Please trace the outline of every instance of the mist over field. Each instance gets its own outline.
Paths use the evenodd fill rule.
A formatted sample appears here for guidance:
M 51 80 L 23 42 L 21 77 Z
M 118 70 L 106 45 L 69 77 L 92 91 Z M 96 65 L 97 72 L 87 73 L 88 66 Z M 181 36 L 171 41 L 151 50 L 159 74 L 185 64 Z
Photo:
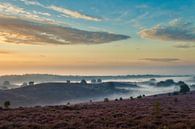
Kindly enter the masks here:
M 0 129 L 195 129 L 195 19 L 195 0 L 0 0 Z
M 121 98 L 125 98 L 136 97 L 140 95 L 150 96 L 151 95 L 167 93 L 179 91 L 179 85 L 176 84 L 181 81 L 191 86 L 191 90 L 195 89 L 194 85 L 195 83 L 194 77 L 190 75 L 138 75 L 104 76 L 71 76 L 53 75 L 30 74 L 26 75 L 19 75 L 1 76 L 0 79 L 0 93 L 1 103 L 7 100 L 10 100 L 14 106 L 25 106 L 48 105 L 61 105 L 69 103 L 73 104 L 82 103 L 87 103 L 91 101 L 103 101 L 105 97 L 113 100 Z M 174 80 L 170 84 L 165 82 L 168 80 Z M 82 84 L 81 80 L 85 80 L 87 82 Z M 164 84 L 159 86 L 158 84 L 164 81 Z M 32 85 L 28 82 L 33 82 L 33 85 Z M 96 82 L 99 78 L 100 82 Z

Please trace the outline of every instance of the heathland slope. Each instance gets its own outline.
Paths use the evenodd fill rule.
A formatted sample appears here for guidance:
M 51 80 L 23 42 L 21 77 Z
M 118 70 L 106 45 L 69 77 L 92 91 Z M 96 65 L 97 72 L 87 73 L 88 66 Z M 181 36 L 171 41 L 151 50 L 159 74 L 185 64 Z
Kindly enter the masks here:
M 74 105 L 72 106 L 55 106 L 45 107 L 23 108 L 14 109 L 0 110 L 0 129 L 51 129 L 195 129 L 195 92 L 190 92 L 192 93 L 175 95 L 168 94 L 151 96 L 138 99 L 133 99 L 113 101 L 100 102 Z

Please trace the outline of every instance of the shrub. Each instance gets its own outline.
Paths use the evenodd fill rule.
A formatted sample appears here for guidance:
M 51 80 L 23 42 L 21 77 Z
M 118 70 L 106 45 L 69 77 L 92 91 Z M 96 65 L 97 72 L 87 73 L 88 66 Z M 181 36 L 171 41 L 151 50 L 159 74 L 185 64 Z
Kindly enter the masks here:
M 136 97 L 139 99 L 141 99 L 143 97 L 140 95 Z
M 185 93 L 190 91 L 190 89 L 188 85 L 187 84 L 184 84 L 180 85 L 180 93 Z
M 152 97 L 157 97 L 159 95 L 155 95 Z
M 178 95 L 180 93 L 178 92 L 173 92 L 173 95 Z
M 118 101 L 117 97 L 115 100 L 116 101 Z
M 109 102 L 109 99 L 108 98 L 104 98 L 104 102 Z
M 119 100 L 122 101 L 123 99 L 121 96 Z
M 4 106 L 7 110 L 9 108 L 11 104 L 10 101 L 6 101 L 4 102 Z
M 161 109 L 160 106 L 161 106 L 160 102 L 155 102 L 153 106 L 154 114 L 155 116 L 159 116 L 160 114 Z
M 133 100 L 134 99 L 131 95 L 130 99 Z

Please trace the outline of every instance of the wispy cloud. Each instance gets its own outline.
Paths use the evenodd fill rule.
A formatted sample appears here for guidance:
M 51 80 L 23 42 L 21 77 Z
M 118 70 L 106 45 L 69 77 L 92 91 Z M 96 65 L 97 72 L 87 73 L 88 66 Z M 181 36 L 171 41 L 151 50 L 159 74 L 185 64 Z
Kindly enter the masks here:
M 56 23 L 55 20 L 50 19 L 48 18 L 42 17 L 38 15 L 38 12 L 35 13 L 37 13 L 37 14 L 36 14 L 30 12 L 25 10 L 25 9 L 9 3 L 0 3 L 0 11 L 1 15 L 6 15 L 19 17 L 23 19 L 33 20 L 41 22 L 52 23 Z M 46 14 L 46 13 L 44 14 L 45 16 Z M 40 13 L 39 11 L 39 13 L 39 15 Z M 43 15 L 43 13 L 41 14 Z
M 181 59 L 175 58 L 143 58 L 145 59 L 140 59 L 142 60 L 154 62 L 176 62 L 180 60 Z
M 34 10 L 33 9 L 33 13 L 36 14 L 46 16 L 51 16 L 51 14 L 45 12 L 41 12 Z
M 178 45 L 175 45 L 172 47 L 184 49 L 194 48 L 195 46 L 195 45 L 189 44 L 176 44 Z
M 19 0 L 25 3 L 27 5 L 34 5 L 39 6 L 44 8 L 49 9 L 53 11 L 55 11 L 61 13 L 61 16 L 68 17 L 70 17 L 78 19 L 82 19 L 92 21 L 102 21 L 102 19 L 95 17 L 87 15 L 77 11 L 68 9 L 61 7 L 53 5 L 47 6 L 46 6 L 42 4 L 37 1 L 31 0 Z M 41 15 L 45 15 L 42 13 L 42 14 L 40 13 Z
M 62 44 L 60 45 L 68 44 L 72 45 L 73 44 L 95 44 L 108 43 L 114 41 L 123 40 L 129 38 L 129 36 L 104 32 L 93 32 L 80 30 L 68 27 L 62 27 L 58 25 L 51 24 L 47 24 L 31 22 L 15 18 L 7 17 L 0 17 L 0 29 L 1 27 L 0 36 L 2 41 L 7 43 L 28 44 Z
M 73 10 L 67 9 L 60 7 L 52 5 L 53 6 L 49 6 L 48 8 L 61 13 L 65 15 L 65 16 L 69 16 L 73 18 L 82 19 L 93 21 L 101 21 L 101 19 L 96 17 L 89 16 L 85 14 L 83 14 L 79 12 Z
M 176 19 L 167 24 L 169 25 L 157 25 L 150 29 L 144 29 L 139 32 L 139 34 L 142 38 L 157 39 L 167 41 L 173 41 L 190 42 L 195 42 L 195 27 L 192 22 L 186 22 L 179 20 Z
M 8 54 L 12 53 L 12 52 L 5 50 L 0 50 L 0 55 L 3 54 Z
M 42 4 L 35 0 L 20 0 L 20 1 L 25 3 L 26 5 L 30 5 L 43 6 Z

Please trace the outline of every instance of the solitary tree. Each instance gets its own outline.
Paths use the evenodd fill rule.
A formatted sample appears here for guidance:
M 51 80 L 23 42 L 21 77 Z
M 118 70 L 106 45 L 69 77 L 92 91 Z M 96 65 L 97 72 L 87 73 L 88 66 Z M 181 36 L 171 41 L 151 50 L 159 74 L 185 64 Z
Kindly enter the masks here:
M 81 84 L 87 84 L 87 81 L 83 79 L 82 81 L 81 79 Z
M 10 105 L 10 101 L 6 101 L 4 102 L 4 106 L 7 110 L 11 104 Z

